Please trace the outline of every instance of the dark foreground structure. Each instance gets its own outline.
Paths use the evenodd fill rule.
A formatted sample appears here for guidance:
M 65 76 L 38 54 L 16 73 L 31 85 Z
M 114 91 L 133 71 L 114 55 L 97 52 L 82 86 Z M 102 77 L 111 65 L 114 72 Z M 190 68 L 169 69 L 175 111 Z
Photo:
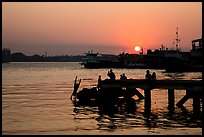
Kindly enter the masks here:
M 144 90 L 144 96 L 145 102 L 144 106 L 146 114 L 151 112 L 151 94 L 153 89 L 167 89 L 168 93 L 168 108 L 171 113 L 174 113 L 175 99 L 174 90 L 186 90 L 186 95 L 176 104 L 178 107 L 182 107 L 185 102 L 190 98 L 193 98 L 193 110 L 195 114 L 199 114 L 200 112 L 200 108 L 201 104 L 200 103 L 200 99 L 203 99 L 202 88 L 202 81 L 186 80 L 157 80 L 153 81 L 141 80 L 129 79 L 131 80 L 127 80 L 123 81 L 119 80 L 112 81 L 108 80 L 102 81 L 101 86 L 101 88 L 103 91 L 108 90 L 111 88 L 140 88 Z
M 182 108 L 184 103 L 188 100 L 188 99 L 193 98 L 193 111 L 195 116 L 200 116 L 201 104 L 201 100 L 203 99 L 202 88 L 202 80 L 198 81 L 192 80 L 159 80 L 151 81 L 142 79 L 142 80 L 138 79 L 118 80 L 110 80 L 106 79 L 106 80 L 101 81 L 101 85 L 99 88 L 95 87 L 94 87 L 90 89 L 85 88 L 78 92 L 76 96 L 76 99 L 78 99 L 80 103 L 85 104 L 92 102 L 94 102 L 100 107 L 103 109 L 111 108 L 110 109 L 109 111 L 115 111 L 109 106 L 114 106 L 114 104 L 119 104 L 118 102 L 126 104 L 128 106 L 127 109 L 132 107 L 129 106 L 128 105 L 133 101 L 133 96 L 135 95 L 139 97 L 139 100 L 144 99 L 145 99 L 144 104 L 144 109 L 146 116 L 150 116 L 151 112 L 151 94 L 153 94 L 152 90 L 155 89 L 167 89 L 168 95 L 168 105 L 169 113 L 173 115 L 175 108 L 175 90 L 186 90 L 186 94 L 176 105 L 177 107 Z M 144 90 L 144 97 L 139 91 L 135 88 L 139 88 L 143 90 Z

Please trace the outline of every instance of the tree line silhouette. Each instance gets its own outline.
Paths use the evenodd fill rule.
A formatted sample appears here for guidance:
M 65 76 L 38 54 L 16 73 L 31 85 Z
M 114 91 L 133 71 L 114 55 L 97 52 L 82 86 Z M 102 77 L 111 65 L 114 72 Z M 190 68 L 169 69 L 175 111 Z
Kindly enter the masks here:
M 83 60 L 81 59 L 85 56 L 79 55 L 74 55 L 76 56 L 68 55 L 57 55 L 53 56 L 41 55 L 35 54 L 31 56 L 28 56 L 20 52 L 12 53 L 11 55 L 10 49 L 2 49 L 2 62 L 79 62 Z

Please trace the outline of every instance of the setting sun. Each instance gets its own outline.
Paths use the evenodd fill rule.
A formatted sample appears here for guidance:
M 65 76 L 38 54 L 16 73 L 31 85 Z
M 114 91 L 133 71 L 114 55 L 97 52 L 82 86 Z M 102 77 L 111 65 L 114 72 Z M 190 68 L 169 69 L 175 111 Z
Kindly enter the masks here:
M 139 52 L 137 51 L 140 51 L 140 47 L 139 46 L 135 46 L 134 50 L 135 48 L 135 51 Z

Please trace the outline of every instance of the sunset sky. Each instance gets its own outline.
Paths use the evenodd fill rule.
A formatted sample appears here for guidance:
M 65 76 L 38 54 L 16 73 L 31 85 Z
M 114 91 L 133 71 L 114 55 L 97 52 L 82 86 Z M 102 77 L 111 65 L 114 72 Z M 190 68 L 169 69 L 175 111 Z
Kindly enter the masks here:
M 162 44 L 168 48 L 174 48 L 173 42 L 176 37 L 176 27 L 180 28 L 179 29 L 180 44 L 179 48 L 184 51 L 189 51 L 191 48 L 191 40 L 203 37 L 202 36 L 202 2 L 122 2 L 51 2 L 2 2 L 2 48 L 10 48 L 12 53 L 17 52 L 21 52 L 27 55 L 39 54 L 43 55 L 46 51 L 48 55 L 81 55 L 89 50 L 101 53 L 119 54 L 124 50 L 125 52 L 134 53 L 134 47 L 137 45 L 141 46 L 144 50 L 160 48 Z

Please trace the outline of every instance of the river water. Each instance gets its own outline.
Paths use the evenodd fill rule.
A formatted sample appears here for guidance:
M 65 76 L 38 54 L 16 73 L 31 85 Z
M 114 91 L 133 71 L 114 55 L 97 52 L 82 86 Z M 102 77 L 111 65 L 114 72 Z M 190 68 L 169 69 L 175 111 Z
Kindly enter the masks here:
M 24 62 L 22 63 L 12 62 L 2 64 L 2 134 L 5 135 L 9 134 L 14 135 L 49 134 L 53 135 L 70 134 L 106 134 L 147 135 L 202 135 L 202 122 L 200 118 L 194 118 L 192 114 L 192 99 L 190 99 L 184 104 L 185 108 L 185 111 L 175 107 L 175 114 L 171 115 L 168 115 L 168 98 L 166 90 L 158 90 L 156 89 L 152 91 L 152 106 L 151 110 L 153 115 L 149 118 L 145 118 L 144 113 L 144 100 L 139 101 L 135 100 L 135 109 L 134 113 L 129 113 L 127 112 L 115 114 L 111 116 L 99 113 L 99 110 L 97 106 L 79 106 L 69 99 L 73 89 L 73 84 L 76 76 L 82 80 L 79 89 L 92 87 L 97 85 L 98 75 L 101 75 L 103 80 L 107 78 L 107 73 L 109 69 L 86 69 L 77 62 Z M 156 71 L 157 79 L 185 79 L 202 80 L 202 72 L 174 73 L 167 73 L 163 70 L 156 70 L 150 69 L 150 72 Z M 137 79 L 143 79 L 146 71 L 145 69 L 113 69 L 116 75 L 116 78 L 119 79 L 120 74 L 125 73 L 128 78 Z M 185 90 L 175 90 L 175 102 L 177 103 L 185 94 Z M 144 91 L 138 89 L 143 94 L 144 96 Z

